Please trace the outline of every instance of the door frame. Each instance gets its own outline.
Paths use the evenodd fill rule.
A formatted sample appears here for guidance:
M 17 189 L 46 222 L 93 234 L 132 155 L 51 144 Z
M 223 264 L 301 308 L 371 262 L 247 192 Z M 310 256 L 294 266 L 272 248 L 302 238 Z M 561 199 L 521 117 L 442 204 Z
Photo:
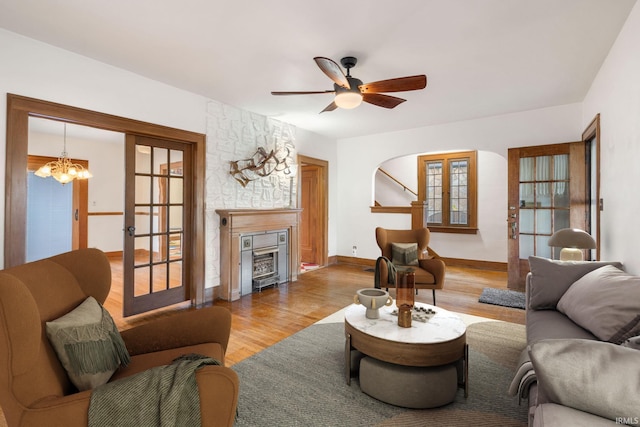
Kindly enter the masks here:
M 132 134 L 173 140 L 192 145 L 192 158 L 194 171 L 193 194 L 192 232 L 193 240 L 189 242 L 192 256 L 191 271 L 192 282 L 191 297 L 192 305 L 202 305 L 205 301 L 204 288 L 205 254 L 205 215 L 204 211 L 205 181 L 206 135 L 202 134 L 75 107 L 13 94 L 7 94 L 7 120 L 5 182 L 5 215 L 4 268 L 20 265 L 25 262 L 26 226 L 24 220 L 26 213 L 26 175 L 28 152 L 29 117 L 39 117 L 128 134 Z
M 600 157 L 601 159 L 600 148 L 601 145 L 600 140 L 601 136 L 600 123 L 600 114 L 598 113 L 586 128 L 582 134 L 582 141 L 585 143 L 593 138 L 595 145 L 595 175 L 590 178 L 595 180 L 595 194 L 595 198 L 597 205 L 595 212 L 595 218 L 591 218 L 592 222 L 595 222 L 596 232 L 594 237 L 596 241 L 596 260 L 600 260 L 600 253 L 601 247 L 600 243 L 601 235 L 601 224 L 600 224 L 602 205 L 601 201 L 600 182 Z M 591 159 L 592 163 L 594 159 Z
M 328 161 L 297 154 L 297 163 L 300 170 L 298 174 L 297 184 L 297 188 L 302 189 L 301 182 L 302 176 L 301 169 L 305 163 L 319 167 L 318 182 L 319 198 L 317 204 L 319 215 L 319 227 L 315 231 L 316 252 L 320 262 L 317 264 L 324 266 L 328 266 L 328 177 L 329 163 Z M 301 207 L 301 200 L 302 194 L 298 191 L 297 200 L 297 206 Z M 298 243 L 298 259 L 300 259 L 300 248 Z

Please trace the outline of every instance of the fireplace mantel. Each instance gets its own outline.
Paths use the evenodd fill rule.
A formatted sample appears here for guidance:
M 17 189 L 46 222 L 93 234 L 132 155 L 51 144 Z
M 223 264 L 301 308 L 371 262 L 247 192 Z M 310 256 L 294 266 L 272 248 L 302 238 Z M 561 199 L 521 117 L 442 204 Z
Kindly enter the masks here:
M 288 281 L 297 281 L 299 267 L 298 246 L 298 232 L 301 209 L 220 209 L 216 211 L 220 218 L 220 267 L 221 299 L 232 301 L 239 299 L 241 295 L 240 282 L 240 255 L 241 249 L 240 236 L 244 234 L 288 229 L 289 239 L 289 272 Z

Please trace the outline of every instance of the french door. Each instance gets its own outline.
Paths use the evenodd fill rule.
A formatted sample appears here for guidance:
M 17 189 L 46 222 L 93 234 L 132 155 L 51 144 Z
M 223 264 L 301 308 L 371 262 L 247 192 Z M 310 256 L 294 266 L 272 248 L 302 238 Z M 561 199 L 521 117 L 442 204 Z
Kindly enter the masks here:
M 124 315 L 128 316 L 190 299 L 191 277 L 189 268 L 191 257 L 190 251 L 192 207 L 192 146 L 186 143 L 132 135 L 126 135 L 125 173 L 126 177 L 124 240 L 124 290 L 123 307 Z
M 554 231 L 565 228 L 574 228 L 587 229 L 587 203 L 585 142 L 570 143 L 508 149 L 508 216 L 507 221 L 508 243 L 508 288 L 523 290 L 525 277 L 529 271 L 528 256 L 536 256 L 557 259 L 561 248 L 552 248 L 547 244 Z

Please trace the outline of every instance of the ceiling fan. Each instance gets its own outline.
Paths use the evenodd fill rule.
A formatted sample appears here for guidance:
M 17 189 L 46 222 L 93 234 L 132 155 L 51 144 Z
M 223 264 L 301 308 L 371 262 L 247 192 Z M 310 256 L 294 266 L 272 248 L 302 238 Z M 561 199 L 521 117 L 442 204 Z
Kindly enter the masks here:
M 407 100 L 384 94 L 380 92 L 398 92 L 425 89 L 427 82 L 426 75 L 419 75 L 383 80 L 364 84 L 361 80 L 351 76 L 349 71 L 357 64 L 357 58 L 349 56 L 341 59 L 341 64 L 347 71 L 346 76 L 337 63 L 328 58 L 315 56 L 314 60 L 318 66 L 334 83 L 334 90 L 316 91 L 275 91 L 270 93 L 274 95 L 301 95 L 314 94 L 335 93 L 335 99 L 321 113 L 335 110 L 337 108 L 351 109 L 360 105 L 362 101 L 378 106 L 391 109 Z

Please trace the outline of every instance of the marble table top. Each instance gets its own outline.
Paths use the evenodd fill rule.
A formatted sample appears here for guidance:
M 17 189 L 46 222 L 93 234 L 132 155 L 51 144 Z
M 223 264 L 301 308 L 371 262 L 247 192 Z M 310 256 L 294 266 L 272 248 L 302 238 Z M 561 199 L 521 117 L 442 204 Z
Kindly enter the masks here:
M 398 326 L 398 316 L 391 313 L 396 309 L 395 302 L 390 306 L 384 306 L 379 309 L 379 319 L 369 319 L 365 317 L 366 308 L 359 304 L 352 304 L 345 309 L 345 321 L 358 330 L 369 335 L 386 340 L 406 343 L 423 344 L 430 344 L 450 341 L 458 338 L 466 333 L 466 326 L 461 318 L 456 314 L 435 306 L 417 302 L 414 306 L 435 310 L 435 315 L 430 316 L 426 322 L 413 320 L 410 328 L 405 328 Z

